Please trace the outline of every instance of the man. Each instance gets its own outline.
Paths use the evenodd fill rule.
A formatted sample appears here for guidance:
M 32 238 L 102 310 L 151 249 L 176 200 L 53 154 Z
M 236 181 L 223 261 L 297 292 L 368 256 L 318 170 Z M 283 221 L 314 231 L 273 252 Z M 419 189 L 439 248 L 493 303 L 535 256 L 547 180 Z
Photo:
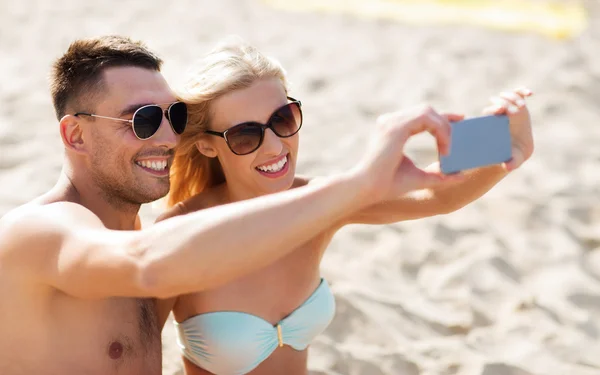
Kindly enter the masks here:
M 452 183 L 460 177 L 444 177 L 438 173 L 419 170 L 403 154 L 403 147 L 410 136 L 427 130 L 437 138 L 442 153 L 449 148 L 449 122 L 428 108 L 414 113 L 389 115 L 380 120 L 367 152 L 359 165 L 351 170 L 309 186 L 282 193 L 206 210 L 162 222 L 141 231 L 138 215 L 140 205 L 163 197 L 169 190 L 169 164 L 180 133 L 185 129 L 186 106 L 177 102 L 160 72 L 161 60 L 139 43 L 120 37 L 103 37 L 76 41 L 55 64 L 52 79 L 52 94 L 65 152 L 64 166 L 56 186 L 39 198 L 5 215 L 0 221 L 0 371 L 2 375 L 30 374 L 99 374 L 157 375 L 161 373 L 161 347 L 155 309 L 149 297 L 165 298 L 216 286 L 256 270 L 292 251 L 282 246 L 317 234 L 331 223 L 369 206 L 394 199 L 410 191 Z

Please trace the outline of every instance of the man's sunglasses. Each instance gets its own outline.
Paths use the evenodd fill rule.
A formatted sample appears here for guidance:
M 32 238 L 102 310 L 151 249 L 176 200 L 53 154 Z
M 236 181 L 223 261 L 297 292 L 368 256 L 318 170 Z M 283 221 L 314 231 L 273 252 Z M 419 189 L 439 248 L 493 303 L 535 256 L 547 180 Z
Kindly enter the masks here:
M 301 102 L 288 96 L 288 98 L 291 102 L 277 109 L 270 117 L 266 124 L 262 124 L 257 122 L 245 122 L 234 126 L 222 132 L 207 130 L 204 133 L 217 136 L 224 138 L 231 151 L 237 155 L 244 155 L 249 154 L 257 150 L 263 142 L 265 130 L 270 128 L 279 138 L 287 138 L 296 134 L 301 128 L 303 119 L 301 108 Z
M 168 108 L 164 110 L 157 104 L 143 106 L 135 111 L 131 120 L 97 115 L 88 113 L 79 112 L 74 114 L 74 116 L 88 116 L 118 121 L 127 122 L 132 124 L 133 131 L 137 138 L 141 140 L 146 140 L 150 138 L 157 132 L 161 125 L 164 114 L 174 132 L 179 135 L 183 133 L 186 127 L 188 118 L 188 113 L 186 104 L 182 102 L 175 102 L 170 104 Z

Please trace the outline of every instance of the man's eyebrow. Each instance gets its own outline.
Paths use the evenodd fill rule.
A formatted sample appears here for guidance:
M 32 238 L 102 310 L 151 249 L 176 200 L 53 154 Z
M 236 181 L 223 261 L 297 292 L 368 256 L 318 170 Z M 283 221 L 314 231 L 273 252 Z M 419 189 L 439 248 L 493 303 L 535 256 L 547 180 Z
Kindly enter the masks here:
M 144 103 L 140 104 L 134 104 L 127 107 L 120 113 L 118 117 L 123 117 L 127 115 L 131 115 L 140 108 L 147 105 L 151 104 L 152 103 Z

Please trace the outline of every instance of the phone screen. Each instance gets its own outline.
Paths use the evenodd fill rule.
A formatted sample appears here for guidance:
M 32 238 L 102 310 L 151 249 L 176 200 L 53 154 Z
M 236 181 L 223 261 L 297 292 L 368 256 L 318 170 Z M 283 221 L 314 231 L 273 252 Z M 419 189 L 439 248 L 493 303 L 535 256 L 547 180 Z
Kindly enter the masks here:
M 451 124 L 451 144 L 449 156 L 440 156 L 440 169 L 445 174 L 450 174 L 484 166 L 498 164 L 509 161 L 512 157 L 511 140 L 508 116 L 488 116 L 472 118 L 457 122 Z

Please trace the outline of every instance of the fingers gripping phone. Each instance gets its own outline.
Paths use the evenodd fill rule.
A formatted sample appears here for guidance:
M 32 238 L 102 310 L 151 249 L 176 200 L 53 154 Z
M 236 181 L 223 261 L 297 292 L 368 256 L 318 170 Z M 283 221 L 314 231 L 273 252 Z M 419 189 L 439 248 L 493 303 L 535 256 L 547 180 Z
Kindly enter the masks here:
M 451 174 L 475 168 L 507 162 L 512 158 L 511 138 L 509 128 L 509 121 L 507 116 L 486 116 L 473 118 L 453 123 L 451 123 L 451 142 L 449 155 L 444 156 L 440 156 L 440 168 L 443 174 Z

